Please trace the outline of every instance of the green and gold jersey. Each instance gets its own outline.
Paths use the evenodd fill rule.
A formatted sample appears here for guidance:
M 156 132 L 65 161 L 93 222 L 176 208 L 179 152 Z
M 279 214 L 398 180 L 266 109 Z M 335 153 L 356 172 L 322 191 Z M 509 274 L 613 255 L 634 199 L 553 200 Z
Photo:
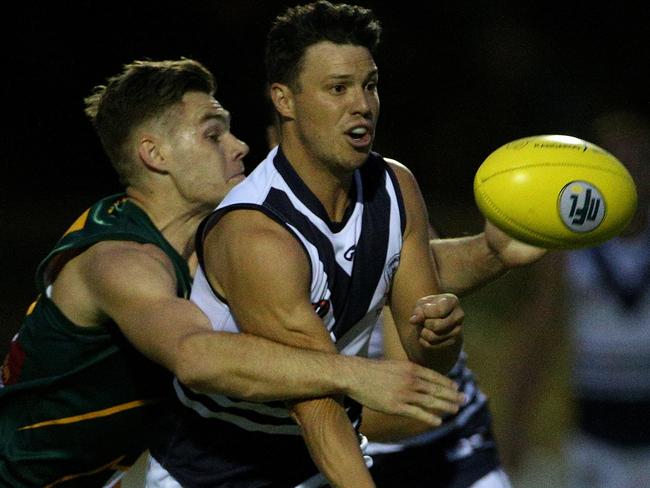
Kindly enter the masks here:
M 171 374 L 142 356 L 126 340 L 114 323 L 92 328 L 78 327 L 69 321 L 48 297 L 48 286 L 68 259 L 97 242 L 108 240 L 124 240 L 155 244 L 169 256 L 175 268 L 178 296 L 188 298 L 191 280 L 187 264 L 165 239 L 142 210 L 122 195 L 114 195 L 98 202 L 80 216 L 39 266 L 36 275 L 38 298 L 30 308 L 3 364 L 0 388 L 0 487 L 87 487 L 101 486 L 117 473 L 128 468 L 147 447 L 156 431 L 155 426 L 164 416 L 167 396 L 171 393 Z

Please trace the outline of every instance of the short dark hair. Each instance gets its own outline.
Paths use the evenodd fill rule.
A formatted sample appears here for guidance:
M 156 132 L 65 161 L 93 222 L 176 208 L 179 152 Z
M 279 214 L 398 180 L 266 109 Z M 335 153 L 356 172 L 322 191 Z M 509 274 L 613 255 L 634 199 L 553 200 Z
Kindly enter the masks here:
M 371 10 L 360 6 L 344 4 L 334 4 L 324 0 L 314 2 L 289 8 L 275 19 L 267 36 L 265 59 L 268 83 L 280 82 L 295 87 L 301 69 L 305 51 L 308 47 L 322 41 L 329 41 L 336 44 L 351 44 L 365 47 L 374 55 L 379 44 L 382 26 Z
M 186 58 L 175 60 L 139 60 L 123 65 L 121 72 L 107 79 L 106 85 L 96 86 L 91 95 L 85 98 L 85 112 L 92 122 L 104 149 L 118 174 L 122 183 L 128 185 L 133 175 L 134 167 L 130 164 L 127 144 L 133 130 L 146 121 L 163 113 L 172 106 L 180 102 L 187 91 L 199 91 L 213 95 L 216 89 L 216 83 L 211 72 L 198 61 Z

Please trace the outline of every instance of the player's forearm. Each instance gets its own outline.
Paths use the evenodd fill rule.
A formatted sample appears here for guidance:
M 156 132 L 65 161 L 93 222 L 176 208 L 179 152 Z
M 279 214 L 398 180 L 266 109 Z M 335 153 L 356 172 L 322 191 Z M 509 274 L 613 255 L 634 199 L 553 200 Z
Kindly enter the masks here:
M 507 270 L 503 263 L 488 245 L 483 232 L 476 235 L 458 238 L 434 239 L 430 240 L 430 246 L 433 252 L 441 285 L 442 291 L 462 295 L 472 291 L 503 275 Z
M 179 358 L 174 372 L 181 382 L 198 391 L 206 393 L 216 392 L 251 401 L 266 401 L 316 397 L 341 394 L 350 395 L 354 389 L 355 378 L 360 377 L 355 372 L 365 360 L 319 351 L 301 349 L 277 343 L 254 335 L 206 331 L 185 338 L 179 347 Z
M 332 398 L 322 398 L 294 403 L 291 406 L 292 415 L 301 428 L 301 432 L 312 458 L 322 474 L 326 477 L 332 487 L 348 488 L 370 488 L 375 486 L 365 464 L 359 445 L 358 437 L 341 405 Z

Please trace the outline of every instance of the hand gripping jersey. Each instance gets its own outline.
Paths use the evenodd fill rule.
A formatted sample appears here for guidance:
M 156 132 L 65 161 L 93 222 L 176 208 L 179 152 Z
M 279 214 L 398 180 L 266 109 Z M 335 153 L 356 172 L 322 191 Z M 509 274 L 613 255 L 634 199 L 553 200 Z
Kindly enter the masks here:
M 206 219 L 199 230 L 196 247 L 201 264 L 201 237 L 227 212 L 238 209 L 253 209 L 263 213 L 284 227 L 301 243 L 311 266 L 310 294 L 312 304 L 341 354 L 366 356 L 371 332 L 385 302 L 393 274 L 399 261 L 405 220 L 402 198 L 395 176 L 381 156 L 372 152 L 363 167 L 355 172 L 350 198 L 351 203 L 341 223 L 331 222 L 321 204 L 300 178 L 281 152 L 275 148 L 247 179 L 235 187 L 211 216 Z M 177 426 L 167 450 L 153 455 L 182 486 L 212 486 L 291 486 L 314 474 L 316 470 L 299 435 L 299 431 L 282 402 L 264 404 L 240 401 L 220 395 L 201 395 L 174 381 L 184 421 Z M 207 314 L 216 330 L 239 332 L 226 301 L 212 290 L 200 268 L 194 280 L 191 299 Z M 354 425 L 358 425 L 360 407 L 348 401 L 348 413 Z
M 130 466 L 147 447 L 161 399 L 170 391 L 171 376 L 161 368 L 147 360 L 129 345 L 114 323 L 102 327 L 80 328 L 71 323 L 48 297 L 48 288 L 66 261 L 95 243 L 105 240 L 126 240 L 158 245 L 174 263 L 178 285 L 177 296 L 188 297 L 191 283 L 186 263 L 167 242 L 143 211 L 120 194 L 101 200 L 81 215 L 38 267 L 36 279 L 39 296 L 30 308 L 3 364 L 0 391 L 0 487 L 100 487 L 116 473 Z

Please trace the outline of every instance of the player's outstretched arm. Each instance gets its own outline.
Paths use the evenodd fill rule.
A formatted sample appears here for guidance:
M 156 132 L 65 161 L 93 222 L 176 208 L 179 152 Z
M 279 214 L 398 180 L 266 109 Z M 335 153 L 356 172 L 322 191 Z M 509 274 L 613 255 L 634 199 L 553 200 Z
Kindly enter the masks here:
M 235 334 L 223 332 L 198 331 L 180 341 L 178 354 L 182 357 L 176 369 L 182 382 L 196 391 L 207 393 L 215 392 L 250 401 L 266 401 L 344 395 L 381 412 L 413 418 L 434 426 L 440 424 L 440 412 L 454 410 L 461 400 L 455 384 L 445 376 L 406 360 L 374 360 L 288 346 L 251 334 Z M 209 361 L 205 358 L 219 358 L 219 361 Z M 269 369 L 268 364 L 276 365 Z
M 440 239 L 436 238 L 429 240 L 436 264 L 442 290 L 451 293 L 462 295 L 472 291 L 498 278 L 510 269 L 532 264 L 546 254 L 547 250 L 524 243 L 510 236 L 498 228 L 487 219 L 483 232 L 472 236 Z
M 249 210 L 234 210 L 223 216 L 206 237 L 204 249 L 206 274 L 215 290 L 225 296 L 241 330 L 292 346 L 336 354 L 336 349 L 323 323 L 315 312 L 310 299 L 310 265 L 300 243 L 285 229 L 260 212 Z M 326 397 L 311 400 L 297 400 L 289 403 L 289 407 L 316 464 L 333 487 L 374 487 L 360 450 L 357 436 L 338 398 Z M 311 368 L 312 364 L 306 363 L 303 368 Z M 268 363 L 269 368 L 276 367 Z

